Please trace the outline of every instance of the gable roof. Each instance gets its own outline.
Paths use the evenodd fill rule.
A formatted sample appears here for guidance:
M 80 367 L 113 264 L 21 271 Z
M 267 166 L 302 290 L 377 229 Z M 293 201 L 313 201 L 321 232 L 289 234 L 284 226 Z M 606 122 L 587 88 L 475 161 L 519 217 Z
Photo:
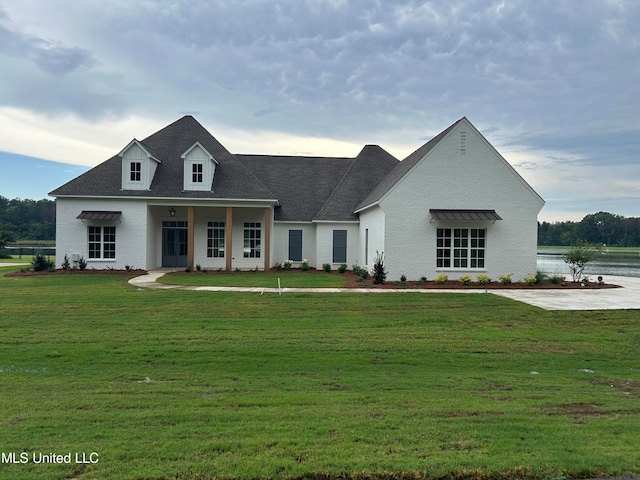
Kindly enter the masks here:
M 450 126 L 425 144 L 412 153 L 396 165 L 394 169 L 378 184 L 376 188 L 359 203 L 355 209 L 356 213 L 380 201 L 385 194 L 394 186 L 430 151 L 459 123 L 467 118 L 465 116 Z

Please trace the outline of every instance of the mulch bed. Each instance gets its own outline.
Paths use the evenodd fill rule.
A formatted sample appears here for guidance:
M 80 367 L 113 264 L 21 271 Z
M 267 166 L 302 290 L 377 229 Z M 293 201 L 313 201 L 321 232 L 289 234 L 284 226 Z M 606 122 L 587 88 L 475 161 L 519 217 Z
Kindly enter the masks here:
M 139 269 L 127 270 L 114 269 L 112 270 L 107 269 L 103 270 L 94 269 L 76 270 L 69 270 L 57 269 L 52 272 L 45 270 L 41 271 L 25 270 L 27 269 L 14 272 L 11 272 L 4 275 L 6 277 L 25 277 L 34 276 L 57 275 L 75 275 L 98 274 L 111 274 L 116 275 L 139 276 L 147 273 L 146 270 Z
M 463 285 L 460 281 L 449 280 L 444 284 L 440 284 L 433 281 L 428 281 L 421 284 L 416 281 L 408 281 L 401 284 L 395 281 L 387 281 L 383 284 L 373 284 L 372 276 L 364 281 L 358 281 L 358 276 L 351 271 L 341 274 L 335 271 L 327 273 L 322 270 L 312 269 L 305 273 L 312 275 L 338 275 L 346 277 L 345 288 L 390 289 L 427 289 L 464 290 L 485 289 L 489 290 L 504 289 L 532 290 L 539 289 L 570 289 L 593 290 L 609 288 L 619 288 L 619 285 L 605 283 L 600 285 L 593 281 L 587 286 L 583 286 L 579 283 L 568 281 L 561 284 L 550 283 L 531 285 L 521 282 L 516 282 L 506 285 L 500 282 L 495 281 L 483 286 L 474 281 L 469 285 Z M 23 270 L 4 274 L 9 277 L 52 275 L 111 274 L 116 275 L 138 276 L 148 273 L 143 269 L 127 270 L 99 270 L 95 269 L 77 270 L 68 270 L 58 269 L 53 272 L 43 271 Z M 209 271 L 177 272 L 173 273 L 179 275 L 220 275 L 237 274 L 237 272 L 217 271 Z M 280 270 L 273 268 L 269 271 L 285 276 L 289 273 L 299 273 L 300 269 Z M 242 272 L 249 275 L 253 272 Z
M 387 281 L 383 284 L 373 284 L 372 276 L 364 281 L 358 281 L 358 276 L 349 270 L 342 274 L 335 271 L 327 273 L 322 270 L 310 268 L 305 274 L 330 275 L 344 276 L 347 280 L 343 288 L 391 289 L 438 289 L 451 290 L 458 289 L 462 290 L 487 289 L 516 289 L 520 290 L 547 289 L 590 289 L 594 290 L 608 288 L 620 288 L 619 285 L 605 283 L 599 286 L 596 282 L 591 282 L 587 287 L 583 286 L 579 283 L 568 281 L 562 284 L 547 283 L 543 284 L 529 285 L 523 282 L 516 282 L 506 285 L 496 280 L 486 285 L 481 285 L 475 281 L 468 285 L 463 285 L 460 281 L 449 280 L 443 285 L 430 280 L 420 285 L 417 281 L 408 281 L 401 285 L 394 281 Z M 205 271 L 176 272 L 172 275 L 217 275 L 235 274 L 239 272 L 232 272 L 212 270 Z M 290 273 L 300 273 L 301 269 L 280 270 L 272 268 L 268 271 L 285 276 Z M 253 272 L 247 271 L 245 274 L 249 275 Z

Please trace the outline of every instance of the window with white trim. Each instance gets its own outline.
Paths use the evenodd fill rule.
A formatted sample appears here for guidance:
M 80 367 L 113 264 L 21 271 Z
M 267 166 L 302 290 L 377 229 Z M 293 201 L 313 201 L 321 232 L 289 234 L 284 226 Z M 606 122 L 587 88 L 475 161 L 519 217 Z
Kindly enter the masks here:
M 244 237 L 243 254 L 244 258 L 261 258 L 261 222 L 244 222 Z
M 201 163 L 196 163 L 192 164 L 192 182 L 195 183 L 202 183 L 203 181 L 203 164 Z
M 132 161 L 131 163 L 130 161 L 130 181 L 135 182 L 140 182 L 141 180 L 142 165 L 141 162 Z
M 90 259 L 115 259 L 116 247 L 116 226 L 88 226 L 88 255 Z
M 225 252 L 225 222 L 221 221 L 215 221 L 213 222 L 208 222 L 207 245 L 207 257 L 212 258 L 224 258 Z
M 437 260 L 437 268 L 485 269 L 485 259 L 486 229 L 452 228 L 437 228 L 437 248 L 436 252 Z

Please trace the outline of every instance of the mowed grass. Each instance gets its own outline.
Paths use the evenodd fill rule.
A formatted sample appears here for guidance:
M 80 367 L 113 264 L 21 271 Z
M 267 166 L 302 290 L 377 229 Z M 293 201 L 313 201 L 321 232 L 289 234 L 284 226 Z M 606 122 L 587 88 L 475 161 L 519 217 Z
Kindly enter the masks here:
M 234 273 L 216 272 L 208 273 L 196 272 L 189 273 L 179 272 L 166 274 L 158 280 L 160 283 L 181 285 L 200 286 L 258 287 L 278 288 L 278 279 L 282 288 L 336 288 L 345 287 L 346 277 L 336 272 L 305 272 L 288 270 L 279 272 L 243 272 L 239 274 Z
M 25 479 L 77 478 L 86 479 L 330 478 L 334 477 L 389 478 L 570 478 L 640 474 L 640 373 L 638 311 L 549 312 L 488 294 L 306 294 L 268 295 L 134 289 L 121 276 L 97 274 L 14 278 L 0 277 L 0 452 L 35 453 L 98 452 L 97 464 L 0 464 L 0 478 Z

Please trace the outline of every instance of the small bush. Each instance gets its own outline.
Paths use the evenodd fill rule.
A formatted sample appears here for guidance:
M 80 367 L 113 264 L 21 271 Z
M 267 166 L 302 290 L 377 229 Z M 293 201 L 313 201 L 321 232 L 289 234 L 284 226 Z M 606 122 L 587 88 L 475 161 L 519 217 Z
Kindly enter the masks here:
M 374 258 L 373 275 L 374 278 L 373 283 L 376 284 L 384 284 L 386 277 L 386 271 L 384 267 L 384 252 L 380 253 L 376 250 L 376 257 Z
M 190 271 L 191 273 L 191 266 L 189 265 L 185 268 L 185 272 L 189 273 Z
M 404 286 L 406 285 L 406 281 L 407 279 L 405 275 L 403 273 L 400 277 L 400 280 L 396 282 L 396 285 L 400 286 Z
M 532 286 L 539 282 L 537 280 L 537 276 L 533 275 L 533 273 L 529 273 L 524 279 L 524 281 L 527 285 Z
M 565 283 L 566 278 L 563 276 L 559 275 L 555 275 L 551 277 L 550 280 L 553 284 L 560 285 L 560 284 Z
M 309 263 L 307 259 L 303 259 L 300 267 L 302 271 L 308 271 L 310 268 Z
M 550 280 L 548 275 L 542 272 L 538 271 L 536 273 L 536 283 L 539 284 L 544 284 L 549 282 Z
M 290 270 L 292 266 L 292 260 L 288 259 L 287 259 L 282 262 L 282 268 L 286 270 Z
M 507 274 L 499 275 L 499 278 L 503 285 L 508 285 L 512 283 L 512 277 L 513 273 L 509 273 Z
M 324 263 L 322 266 L 323 270 L 327 273 L 329 273 L 331 270 L 331 265 L 328 263 Z
M 488 275 L 484 274 L 480 274 L 475 277 L 480 285 L 486 285 L 490 283 L 491 281 L 490 277 Z
M 131 265 L 125 265 L 125 270 L 129 272 L 131 272 L 133 270 L 133 266 Z M 200 270 L 200 265 L 197 265 L 197 268 L 199 272 Z
M 39 253 L 32 258 L 31 266 L 34 271 L 42 271 L 49 270 L 55 266 L 53 261 L 48 260 L 43 254 Z
M 435 278 L 435 282 L 439 284 L 445 284 L 448 280 L 448 276 L 443 272 L 442 272 Z
M 427 282 L 427 278 L 426 276 L 422 276 L 417 282 L 417 284 L 421 286 L 425 284 Z
M 584 286 L 589 286 L 590 282 L 590 281 L 589 277 L 586 277 L 586 276 L 582 278 L 581 284 Z
M 345 273 L 347 269 L 347 265 L 345 264 L 341 264 L 338 268 L 338 272 L 342 274 L 344 274 Z
M 461 276 L 459 280 L 464 285 L 470 285 L 472 281 L 472 279 L 470 275 L 466 274 L 462 276 Z
M 201 266 L 200 264 L 196 264 L 196 271 L 201 271 Z M 124 267 L 128 269 L 126 270 L 130 270 L 127 268 L 129 266 L 126 266 Z
M 79 259 L 78 264 L 79 269 L 81 270 L 85 270 L 87 267 L 87 263 L 83 256 L 82 255 Z
M 71 268 L 70 261 L 67 254 L 65 254 L 64 257 L 61 267 L 64 270 L 70 270 Z

